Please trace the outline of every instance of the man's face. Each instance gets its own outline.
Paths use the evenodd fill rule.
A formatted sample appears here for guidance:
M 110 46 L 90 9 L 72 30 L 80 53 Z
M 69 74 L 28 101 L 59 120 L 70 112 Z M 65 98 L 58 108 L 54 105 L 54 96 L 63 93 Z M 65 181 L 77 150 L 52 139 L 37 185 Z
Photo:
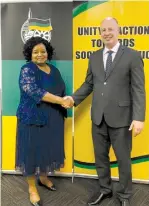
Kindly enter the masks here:
M 114 19 L 110 19 L 110 20 L 105 19 L 101 24 L 101 36 L 102 40 L 106 47 L 110 48 L 114 47 L 118 40 L 119 30 L 119 29 L 118 25 Z

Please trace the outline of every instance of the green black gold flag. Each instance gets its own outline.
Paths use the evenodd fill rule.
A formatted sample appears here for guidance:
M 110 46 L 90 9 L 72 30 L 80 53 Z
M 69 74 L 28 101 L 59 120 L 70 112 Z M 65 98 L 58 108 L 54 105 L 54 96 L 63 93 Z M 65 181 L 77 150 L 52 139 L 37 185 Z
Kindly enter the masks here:
M 42 19 L 32 18 L 30 19 L 29 20 L 29 24 L 28 29 L 31 30 L 46 31 L 51 31 L 52 29 L 52 28 L 51 24 L 50 19 L 44 20 Z

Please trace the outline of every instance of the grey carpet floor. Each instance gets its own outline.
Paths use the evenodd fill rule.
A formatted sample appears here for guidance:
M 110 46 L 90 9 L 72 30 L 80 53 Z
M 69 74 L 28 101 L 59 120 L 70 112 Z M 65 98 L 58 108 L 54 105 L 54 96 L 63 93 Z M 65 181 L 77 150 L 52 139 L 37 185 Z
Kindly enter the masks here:
M 63 177 L 49 177 L 54 183 L 58 187 L 56 192 L 49 191 L 45 188 L 38 186 L 38 190 L 44 206 L 80 206 L 87 205 L 86 203 L 88 199 L 98 188 L 98 180 L 94 179 L 87 179 L 75 177 L 73 185 L 71 178 Z M 31 206 L 28 197 L 28 187 L 24 177 L 16 175 L 2 175 L 1 182 L 1 206 Z M 133 195 L 130 202 L 132 206 L 149 206 L 149 185 L 139 184 L 133 184 Z M 114 196 L 113 198 L 105 200 L 100 206 L 119 206 L 118 202 Z M 118 183 L 114 181 L 113 186 L 114 194 Z

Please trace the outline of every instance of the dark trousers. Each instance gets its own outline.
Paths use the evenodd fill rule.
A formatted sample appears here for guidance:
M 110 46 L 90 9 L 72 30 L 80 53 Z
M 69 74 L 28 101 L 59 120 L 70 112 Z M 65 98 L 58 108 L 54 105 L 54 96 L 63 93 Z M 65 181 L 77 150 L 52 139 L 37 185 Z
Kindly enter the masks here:
M 108 126 L 104 119 L 104 117 L 100 125 L 96 125 L 92 122 L 92 131 L 93 141 L 95 156 L 95 160 L 97 172 L 99 178 L 100 190 L 101 192 L 106 194 L 110 192 L 111 192 L 112 188 L 111 183 L 111 175 L 110 170 L 109 151 L 111 144 L 118 162 L 119 176 L 119 186 L 117 190 L 117 194 L 118 198 L 123 199 L 129 199 L 132 193 L 132 183 L 131 164 L 131 160 L 132 138 L 132 132 L 128 130 L 129 128 L 130 127 L 114 128 Z

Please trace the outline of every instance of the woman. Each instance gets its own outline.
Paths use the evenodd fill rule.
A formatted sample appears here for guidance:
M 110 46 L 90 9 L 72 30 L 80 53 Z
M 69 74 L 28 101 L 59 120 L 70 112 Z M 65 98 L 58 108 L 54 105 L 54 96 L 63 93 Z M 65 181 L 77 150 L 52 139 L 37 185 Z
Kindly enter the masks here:
M 16 168 L 21 170 L 26 177 L 29 187 L 30 200 L 31 204 L 38 206 L 42 204 L 35 183 L 35 174 L 38 174 L 38 184 L 44 186 L 48 189 L 54 191 L 56 190 L 55 186 L 47 177 L 48 172 L 60 169 L 64 164 L 64 118 L 68 114 L 64 107 L 66 102 L 62 97 L 65 96 L 65 85 L 58 69 L 52 65 L 47 63 L 47 61 L 52 59 L 53 53 L 53 48 L 48 42 L 40 37 L 33 37 L 25 43 L 23 53 L 27 63 L 22 66 L 19 79 L 20 94 L 20 102 L 17 111 L 17 141 L 16 164 Z

